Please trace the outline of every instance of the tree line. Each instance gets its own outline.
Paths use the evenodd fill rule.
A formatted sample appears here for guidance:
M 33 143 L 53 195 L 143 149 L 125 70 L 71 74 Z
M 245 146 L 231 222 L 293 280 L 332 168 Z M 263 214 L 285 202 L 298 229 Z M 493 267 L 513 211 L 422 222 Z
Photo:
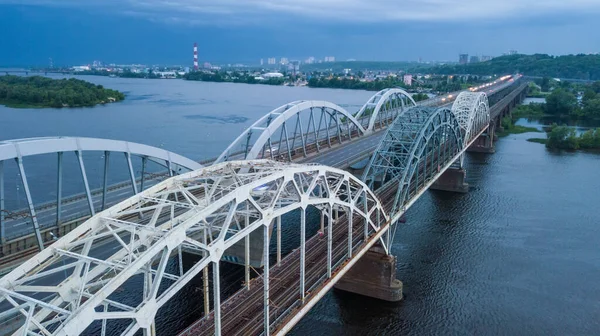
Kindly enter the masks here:
M 521 73 L 530 76 L 561 78 L 589 80 L 600 80 L 600 55 L 586 55 L 582 54 L 576 55 L 554 56 L 543 54 L 526 55 L 520 54 L 497 57 L 489 61 L 462 65 L 446 65 L 433 67 L 427 70 L 432 73 L 441 74 L 472 74 L 483 75 Z M 422 69 L 411 69 L 410 71 L 419 71 Z
M 194 72 L 189 72 L 182 77 L 186 80 L 198 81 L 213 82 L 225 82 L 238 83 L 255 84 L 278 85 L 283 85 L 285 81 L 284 77 L 275 78 L 257 79 L 254 75 L 246 73 L 234 72 L 230 73 L 217 71 L 213 72 L 207 72 L 198 71 Z
M 72 78 L 68 79 L 54 79 L 38 76 L 25 77 L 8 75 L 6 76 L 0 76 L 0 104 L 15 107 L 72 107 L 93 106 L 99 104 L 123 100 L 125 98 L 124 94 L 118 91 L 104 88 L 102 85 L 96 85 L 85 81 Z

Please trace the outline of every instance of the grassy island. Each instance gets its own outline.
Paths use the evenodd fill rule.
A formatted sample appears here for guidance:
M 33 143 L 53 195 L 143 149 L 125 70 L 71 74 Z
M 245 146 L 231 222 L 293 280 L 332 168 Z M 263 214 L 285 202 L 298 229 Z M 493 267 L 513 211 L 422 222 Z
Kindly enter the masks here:
M 96 85 L 85 81 L 72 78 L 70 79 L 54 79 L 38 76 L 26 77 L 6 75 L 8 76 L 0 76 L 0 104 L 10 107 L 21 108 L 36 108 L 51 107 L 55 108 L 70 107 L 82 107 L 121 101 L 125 98 L 124 94 L 118 91 L 104 88 L 102 85 Z
M 527 140 L 530 142 L 545 144 L 547 148 L 552 149 L 579 150 L 577 149 L 586 150 L 600 150 L 600 128 L 587 130 L 587 131 L 577 136 L 575 129 L 564 125 L 560 126 L 553 124 L 550 130 L 547 134 L 547 138 L 533 138 Z

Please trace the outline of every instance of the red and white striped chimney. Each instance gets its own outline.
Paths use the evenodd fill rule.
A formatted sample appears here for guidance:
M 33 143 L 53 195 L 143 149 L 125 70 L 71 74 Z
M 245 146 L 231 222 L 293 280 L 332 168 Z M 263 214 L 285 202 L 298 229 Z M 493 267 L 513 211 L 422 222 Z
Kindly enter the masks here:
M 198 57 L 198 50 L 197 43 L 194 43 L 194 49 L 193 47 L 194 57 L 194 70 L 197 71 L 198 71 L 199 66 Z

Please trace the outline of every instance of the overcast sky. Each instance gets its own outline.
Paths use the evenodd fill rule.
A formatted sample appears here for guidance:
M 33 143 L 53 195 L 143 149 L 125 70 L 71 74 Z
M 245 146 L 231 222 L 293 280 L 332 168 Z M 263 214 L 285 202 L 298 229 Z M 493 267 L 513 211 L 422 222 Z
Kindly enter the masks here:
M 284 56 L 294 58 L 334 56 L 338 59 L 385 60 L 456 60 L 458 53 L 498 55 L 513 48 L 523 53 L 539 53 L 562 54 L 600 52 L 600 19 L 600 0 L 347 0 L 33 0 L 0 0 L 0 65 L 46 65 L 50 56 L 58 64 L 85 64 L 95 60 L 122 63 L 138 62 L 142 63 L 187 64 L 191 62 L 191 47 L 194 41 L 200 45 L 200 60 L 218 63 L 240 61 L 257 63 L 260 58 Z

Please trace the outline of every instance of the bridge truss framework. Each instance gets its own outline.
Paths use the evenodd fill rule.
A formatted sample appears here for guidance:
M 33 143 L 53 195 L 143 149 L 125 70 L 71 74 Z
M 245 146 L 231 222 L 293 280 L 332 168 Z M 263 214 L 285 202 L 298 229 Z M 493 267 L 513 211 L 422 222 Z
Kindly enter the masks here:
M 389 220 L 377 198 L 365 184 L 347 172 L 323 166 L 283 164 L 271 161 L 240 161 L 220 164 L 171 178 L 96 215 L 0 280 L 0 304 L 10 304 L 13 308 L 3 311 L 0 318 L 21 313 L 24 323 L 19 332 L 43 335 L 77 335 L 87 330 L 104 334 L 114 321 L 130 321 L 121 332 L 130 336 L 140 329 L 152 336 L 155 332 L 154 319 L 160 308 L 197 274 L 202 272 L 208 285 L 208 267 L 212 264 L 215 317 L 215 331 L 219 330 L 220 313 L 219 262 L 225 250 L 242 240 L 247 240 L 253 230 L 262 230 L 265 238 L 269 235 L 269 229 L 278 217 L 300 208 L 301 249 L 305 249 L 305 209 L 312 205 L 327 212 L 330 219 L 339 211 L 364 222 L 364 234 L 369 235 L 380 230 Z M 136 304 L 124 303 L 114 292 L 137 278 L 143 285 Z M 265 239 L 264 270 L 265 287 L 264 291 L 265 327 L 269 328 L 269 240 Z M 203 256 L 192 266 L 184 271 L 181 261 L 183 250 Z M 328 219 L 328 277 L 333 269 L 331 230 L 336 221 Z M 300 294 L 303 298 L 307 291 L 303 285 L 304 266 L 302 262 Z M 41 285 L 55 282 L 63 272 L 69 276 L 56 285 Z M 178 266 L 174 273 L 166 268 L 173 258 Z M 103 253 L 109 247 L 115 247 L 114 253 Z M 206 284 L 204 298 L 209 300 L 208 289 Z M 348 229 L 352 241 L 352 219 Z

